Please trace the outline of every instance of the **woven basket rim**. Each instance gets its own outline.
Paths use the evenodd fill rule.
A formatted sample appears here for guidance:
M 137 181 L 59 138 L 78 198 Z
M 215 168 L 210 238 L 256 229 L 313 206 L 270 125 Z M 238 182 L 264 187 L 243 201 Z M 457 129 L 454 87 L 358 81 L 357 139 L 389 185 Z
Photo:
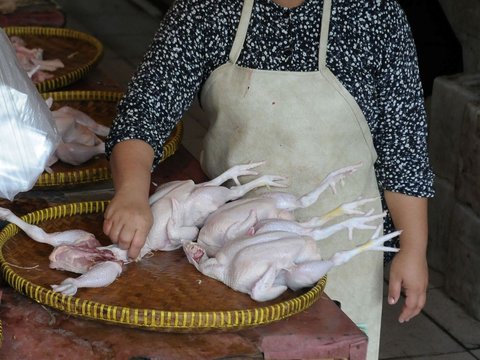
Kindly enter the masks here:
M 295 298 L 287 300 L 277 304 L 250 309 L 194 312 L 195 311 L 167 311 L 159 309 L 151 309 L 131 308 L 100 303 L 88 300 L 83 300 L 74 296 L 67 296 L 31 282 L 17 274 L 5 260 L 3 252 L 3 248 L 7 241 L 20 231 L 16 225 L 8 224 L 0 233 L 0 266 L 4 279 L 17 291 L 29 297 L 38 303 L 54 308 L 65 313 L 84 318 L 103 321 L 109 323 L 161 331 L 194 332 L 201 330 L 222 330 L 248 328 L 266 324 L 283 319 L 296 314 L 310 307 L 319 297 L 323 293 L 327 279 L 326 275 L 313 287 L 307 292 Z M 22 216 L 23 220 L 32 224 L 36 224 L 42 221 L 56 219 L 75 215 L 99 213 L 103 212 L 109 201 L 92 201 L 60 205 L 35 211 Z
M 124 92 L 120 91 L 89 90 L 88 90 L 67 90 L 63 91 L 42 92 L 41 95 L 45 100 L 51 97 L 54 101 L 119 101 L 124 94 Z
M 86 42 L 95 47 L 96 51 L 94 56 L 82 66 L 66 74 L 58 76 L 55 76 L 40 83 L 35 84 L 37 89 L 41 92 L 51 91 L 71 84 L 85 76 L 88 72 L 92 70 L 96 64 L 100 61 L 104 50 L 103 45 L 98 39 L 91 35 L 74 29 L 36 26 L 8 26 L 3 28 L 5 32 L 8 36 L 34 35 L 38 36 L 51 37 L 71 38 Z
M 86 184 L 109 180 L 111 179 L 111 173 L 109 167 L 93 167 L 88 169 L 80 169 L 68 171 L 50 173 L 44 172 L 39 176 L 33 188 L 51 188 L 68 185 Z M 56 102 L 66 101 L 95 101 L 118 102 L 125 93 L 117 91 L 71 90 L 65 91 L 45 92 L 41 94 L 44 99 L 52 98 Z M 182 141 L 184 128 L 183 121 L 180 121 L 174 129 L 164 146 L 162 157 L 162 162 L 176 152 Z

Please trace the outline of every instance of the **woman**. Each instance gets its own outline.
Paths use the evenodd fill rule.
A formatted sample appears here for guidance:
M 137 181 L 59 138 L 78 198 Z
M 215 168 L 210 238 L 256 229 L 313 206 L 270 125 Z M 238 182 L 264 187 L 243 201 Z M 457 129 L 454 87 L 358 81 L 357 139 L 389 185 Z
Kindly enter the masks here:
M 414 45 L 404 15 L 395 0 L 224 0 L 178 0 L 163 21 L 119 108 L 119 112 L 107 143 L 116 193 L 105 215 L 104 231 L 113 242 L 128 250 L 131 257 L 136 257 L 151 226 L 152 216 L 147 202 L 151 169 L 160 159 L 163 145 L 170 132 L 198 93 L 201 104 L 211 123 L 205 140 L 202 167 L 209 176 L 215 176 L 233 164 L 267 159 L 265 171 L 289 176 L 292 191 L 303 194 L 330 171 L 362 161 L 362 169 L 347 179 L 336 195 L 323 195 L 320 203 L 299 215 L 303 217 L 321 214 L 339 204 L 361 196 L 368 197 L 383 194 L 396 227 L 403 230 L 400 240 L 401 250 L 392 261 L 388 301 L 391 305 L 398 301 L 401 289 L 405 290 L 406 300 L 399 317 L 400 322 L 407 321 L 419 313 L 425 302 L 428 273 L 426 258 L 427 228 L 427 198 L 433 195 L 432 184 L 433 178 L 426 152 L 426 123 Z M 374 252 L 360 256 L 330 273 L 326 293 L 341 302 L 342 308 L 357 324 L 365 326 L 369 339 L 368 359 L 377 359 L 382 297 L 382 255 Z M 327 256 L 339 249 L 352 246 L 344 238 L 336 237 L 321 243 L 321 251 Z M 357 233 L 357 242 L 364 242 L 372 234 Z M 382 208 L 379 201 L 375 206 L 378 213 Z

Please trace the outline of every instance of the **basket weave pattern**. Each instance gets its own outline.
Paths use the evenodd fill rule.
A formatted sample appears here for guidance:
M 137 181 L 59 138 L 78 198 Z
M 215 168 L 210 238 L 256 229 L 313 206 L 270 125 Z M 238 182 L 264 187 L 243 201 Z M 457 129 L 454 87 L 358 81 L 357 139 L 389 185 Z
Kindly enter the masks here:
M 49 290 L 46 285 L 38 285 L 39 279 L 48 278 L 48 253 L 52 248 L 32 241 L 32 249 L 25 250 L 25 244 L 18 245 L 22 252 L 31 250 L 33 255 L 19 254 L 15 247 L 17 242 L 22 242 L 18 228 L 10 223 L 0 234 L 0 254 L 1 270 L 5 279 L 13 288 L 40 303 L 72 315 L 104 322 L 161 331 L 176 332 L 199 332 L 211 330 L 226 330 L 239 329 L 266 324 L 286 318 L 302 311 L 311 306 L 321 294 L 326 284 L 326 277 L 322 278 L 314 287 L 308 290 L 288 294 L 268 303 L 256 303 L 246 295 L 233 291 L 217 281 L 205 277 L 199 273 L 189 264 L 185 257 L 176 259 L 170 268 L 174 268 L 179 285 L 180 292 L 188 292 L 178 299 L 171 288 L 177 286 L 165 281 L 165 291 L 155 298 L 156 306 L 143 307 L 126 305 L 119 302 L 118 298 L 128 300 L 126 295 L 120 294 L 110 302 L 103 300 L 111 289 L 80 289 L 79 292 L 88 297 L 67 296 Z M 47 231 L 60 227 L 72 228 L 70 217 L 80 218 L 87 217 L 86 222 L 92 223 L 91 213 L 100 220 L 108 202 L 98 201 L 62 205 L 33 212 L 22 217 L 26 222 L 34 224 L 45 223 L 42 227 Z M 46 270 L 37 271 L 33 276 L 34 270 L 19 266 L 26 256 L 30 262 L 36 256 L 41 257 Z M 146 292 L 153 292 L 152 281 L 140 287 L 146 296 L 140 298 L 140 305 L 148 301 Z M 120 284 L 123 276 L 129 276 L 124 272 L 112 287 L 125 287 L 128 294 L 136 292 L 136 288 Z M 198 288 L 204 290 L 204 294 L 198 294 L 199 290 L 183 283 L 187 280 L 187 284 L 204 281 L 206 286 Z M 51 270 L 58 279 L 67 277 L 62 272 Z M 169 252 L 156 252 L 153 256 L 170 256 Z M 38 245 L 39 249 L 43 246 L 44 251 L 37 251 L 34 245 Z M 144 258 L 139 264 L 151 260 Z M 160 287 L 163 282 L 154 282 L 159 285 L 154 288 Z M 192 311 L 197 305 L 200 311 Z M 46 282 L 59 280 L 45 279 Z M 221 310 L 222 306 L 231 307 Z M 136 277 L 145 280 L 145 276 Z M 238 307 L 233 306 L 238 301 Z M 57 223 L 64 223 L 56 227 Z M 213 310 L 206 309 L 213 306 Z

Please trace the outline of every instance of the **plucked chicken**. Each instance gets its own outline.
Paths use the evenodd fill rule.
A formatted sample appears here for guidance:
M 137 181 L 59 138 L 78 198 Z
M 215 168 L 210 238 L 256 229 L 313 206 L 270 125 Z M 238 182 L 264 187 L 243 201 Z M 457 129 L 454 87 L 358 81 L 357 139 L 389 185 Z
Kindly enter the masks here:
M 109 133 L 110 128 L 100 124 L 83 112 L 67 106 L 64 106 L 56 110 L 52 111 L 53 118 L 58 131 L 61 136 L 61 140 L 57 147 L 56 151 L 49 160 L 48 165 L 49 167 L 59 160 L 72 165 L 79 165 L 89 160 L 95 156 L 105 153 L 105 145 L 103 141 L 99 136 L 104 137 Z
M 283 231 L 271 232 L 238 238 L 222 247 L 214 257 L 209 257 L 205 249 L 197 243 L 191 242 L 185 243 L 183 247 L 189 261 L 203 274 L 222 282 L 233 289 L 247 294 L 256 301 L 267 301 L 276 298 L 289 288 L 295 290 L 312 286 L 332 268 L 343 264 L 362 252 L 371 250 L 382 251 L 398 251 L 398 249 L 382 246 L 384 242 L 399 235 L 400 231 L 378 237 L 382 227 L 378 227 L 371 240 L 350 250 L 335 253 L 330 259 L 322 259 L 315 240 L 308 236 L 302 236 Z

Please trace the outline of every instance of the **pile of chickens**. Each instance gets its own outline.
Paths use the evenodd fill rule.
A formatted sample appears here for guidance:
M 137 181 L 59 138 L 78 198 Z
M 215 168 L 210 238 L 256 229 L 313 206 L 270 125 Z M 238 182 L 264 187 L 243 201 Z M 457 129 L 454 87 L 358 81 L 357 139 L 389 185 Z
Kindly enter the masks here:
M 381 237 L 379 226 L 369 242 L 353 249 L 336 253 L 329 259 L 323 259 L 315 243 L 342 229 L 348 230 L 348 236 L 352 238 L 354 229 L 377 229 L 371 222 L 382 218 L 385 214 L 374 214 L 370 211 L 362 211 L 361 207 L 376 199 L 362 199 L 347 203 L 321 216 L 302 223 L 295 221 L 294 211 L 311 205 L 317 201 L 322 193 L 330 188 L 335 192 L 335 185 L 357 169 L 360 165 L 349 166 L 330 173 L 314 190 L 300 197 L 286 192 L 269 191 L 259 196 L 244 198 L 244 194 L 261 187 L 286 187 L 284 177 L 273 175 L 263 175 L 241 185 L 238 178 L 242 176 L 257 176 L 255 170 L 263 162 L 234 166 L 213 180 L 197 184 L 190 180 L 169 182 L 160 186 L 149 199 L 154 218 L 154 224 L 142 249 L 138 260 L 152 251 L 167 251 L 183 248 L 189 262 L 205 275 L 220 281 L 233 289 L 247 294 L 256 301 L 267 301 L 277 297 L 289 288 L 295 290 L 313 285 L 332 268 L 348 261 L 353 257 L 367 250 L 390 251 L 399 250 L 383 246 L 384 242 L 398 235 L 399 231 Z M 68 278 L 58 285 L 52 285 L 53 289 L 66 295 L 74 295 L 78 288 L 108 286 L 121 274 L 124 265 L 129 262 L 126 251 L 115 245 L 101 246 L 92 234 L 77 230 L 48 234 L 38 227 L 24 222 L 8 210 L 0 208 L 0 218 L 15 224 L 36 241 L 49 244 L 55 248 L 50 256 L 50 268 L 83 274 L 76 278 Z M 347 219 L 328 225 L 333 220 L 342 215 L 349 215 Z M 228 187 L 222 185 L 232 179 L 236 185 Z

